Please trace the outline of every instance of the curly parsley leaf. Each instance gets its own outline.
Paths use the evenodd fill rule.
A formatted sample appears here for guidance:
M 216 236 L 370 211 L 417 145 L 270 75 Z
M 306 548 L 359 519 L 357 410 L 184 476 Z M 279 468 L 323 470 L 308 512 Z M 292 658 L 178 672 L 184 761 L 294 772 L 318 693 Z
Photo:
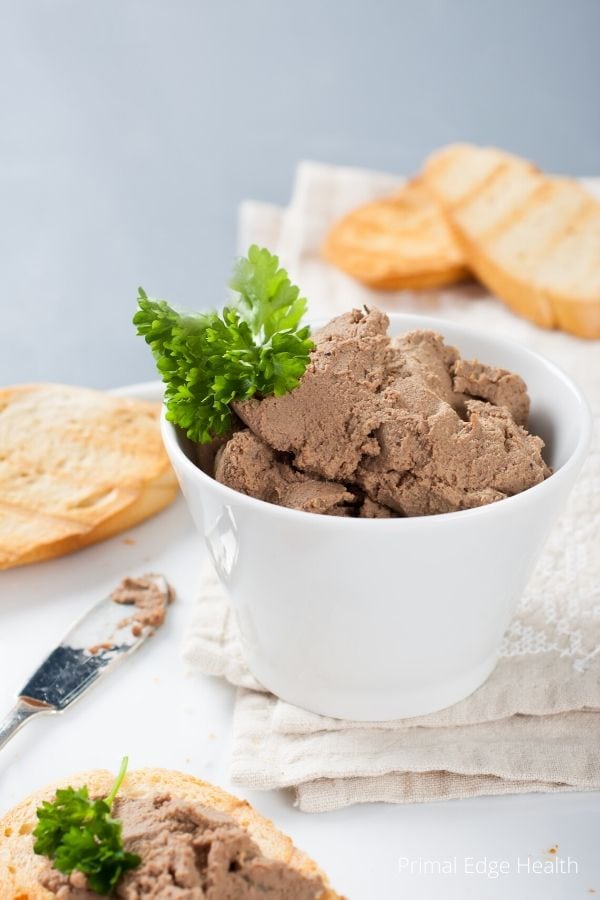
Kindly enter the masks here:
M 278 258 L 266 249 L 254 245 L 249 248 L 247 257 L 240 258 L 236 261 L 229 287 L 240 294 L 239 301 L 240 309 L 244 318 L 248 321 L 254 335 L 269 339 L 275 333 L 295 330 L 306 311 L 307 301 L 300 296 L 299 288 L 291 284 L 286 271 L 279 267 Z
M 167 418 L 184 430 L 191 440 L 202 443 L 227 434 L 231 427 L 231 402 L 256 396 L 282 395 L 296 388 L 308 364 L 312 345 L 309 327 L 299 327 L 306 308 L 306 301 L 279 266 L 278 259 L 267 250 L 253 245 L 246 256 L 236 262 L 230 286 L 239 295 L 235 304 L 224 308 L 222 313 L 183 314 L 173 309 L 166 301 L 149 299 L 141 287 L 138 294 L 138 309 L 133 319 L 138 335 L 143 336 L 151 348 L 164 384 Z
M 112 789 L 105 799 L 90 800 L 86 785 L 76 790 L 71 787 L 57 790 L 54 802 L 44 801 L 37 811 L 38 824 L 34 830 L 34 853 L 48 857 L 59 872 L 66 874 L 78 871 L 86 875 L 89 888 L 99 894 L 108 895 L 118 883 L 123 874 L 139 865 L 141 861 L 140 857 L 124 850 L 121 822 L 111 817 L 111 808 L 126 772 L 128 760 L 125 756 Z

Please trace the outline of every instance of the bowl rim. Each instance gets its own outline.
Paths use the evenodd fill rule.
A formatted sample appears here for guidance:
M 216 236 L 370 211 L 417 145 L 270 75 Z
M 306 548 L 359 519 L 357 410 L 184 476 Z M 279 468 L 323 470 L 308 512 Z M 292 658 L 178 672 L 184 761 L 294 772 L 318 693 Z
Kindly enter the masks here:
M 513 340 L 484 333 L 478 328 L 427 315 L 387 312 L 391 323 L 407 324 L 406 331 L 426 326 L 442 333 L 447 326 L 474 339 L 484 338 L 509 351 L 517 351 L 530 359 L 533 364 L 545 367 L 571 391 L 577 404 L 580 422 L 580 432 L 576 445 L 567 460 L 545 480 L 519 493 L 495 502 L 468 509 L 436 514 L 387 518 L 367 518 L 321 515 L 278 505 L 249 496 L 219 482 L 199 468 L 187 455 L 180 445 L 176 426 L 167 420 L 164 403 L 161 413 L 161 431 L 164 444 L 171 459 L 176 458 L 178 463 L 201 485 L 222 494 L 224 504 L 228 506 L 234 501 L 256 511 L 297 522 L 315 523 L 315 517 L 320 525 L 336 528 L 372 528 L 374 524 L 381 529 L 432 526 L 436 524 L 442 525 L 449 521 L 465 522 L 476 517 L 491 516 L 519 510 L 520 506 L 557 488 L 571 472 L 582 464 L 591 443 L 592 427 L 592 413 L 584 394 L 577 385 L 559 366 L 543 355 Z M 309 322 L 312 329 L 319 328 L 331 319 L 318 317 Z

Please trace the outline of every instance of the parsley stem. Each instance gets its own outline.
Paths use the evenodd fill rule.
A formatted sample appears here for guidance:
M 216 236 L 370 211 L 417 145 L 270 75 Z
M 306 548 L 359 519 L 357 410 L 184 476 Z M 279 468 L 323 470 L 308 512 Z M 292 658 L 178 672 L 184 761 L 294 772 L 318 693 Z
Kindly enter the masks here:
M 126 773 L 128 765 L 128 756 L 123 757 L 119 771 L 111 790 L 105 800 L 110 809 L 111 808 Z

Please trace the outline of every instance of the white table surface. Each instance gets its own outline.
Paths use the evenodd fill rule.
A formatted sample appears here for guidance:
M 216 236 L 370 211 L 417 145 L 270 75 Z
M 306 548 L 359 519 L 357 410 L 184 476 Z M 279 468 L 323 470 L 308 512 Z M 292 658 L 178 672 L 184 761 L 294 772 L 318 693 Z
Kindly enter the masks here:
M 401 897 L 410 900 L 538 900 L 574 900 L 600 894 L 600 793 L 532 794 L 404 806 L 379 804 L 358 806 L 324 814 L 305 814 L 295 809 L 289 792 L 248 792 L 230 783 L 228 771 L 234 692 L 225 682 L 187 672 L 179 649 L 197 596 L 198 575 L 205 552 L 180 496 L 174 505 L 150 521 L 114 539 L 65 558 L 0 574 L 0 715 L 11 706 L 26 678 L 81 612 L 112 589 L 122 576 L 151 570 L 164 572 L 179 594 L 164 626 L 141 650 L 79 702 L 60 716 L 41 716 L 27 724 L 0 754 L 0 814 L 32 790 L 78 771 L 98 767 L 116 770 L 122 755 L 129 754 L 131 767 L 154 766 L 178 769 L 216 783 L 248 799 L 319 862 L 328 873 L 335 888 L 352 900 Z M 497 878 L 466 871 L 475 861 L 487 859 L 488 869 L 503 862 L 507 873 Z M 427 874 L 428 860 L 439 866 L 445 860 L 452 861 L 456 874 Z M 527 860 L 555 863 L 553 872 L 526 873 Z M 413 861 L 414 871 L 399 870 L 401 857 Z M 566 870 L 570 856 L 570 873 L 560 873 L 557 856 Z M 558 844 L 556 857 L 548 852 Z

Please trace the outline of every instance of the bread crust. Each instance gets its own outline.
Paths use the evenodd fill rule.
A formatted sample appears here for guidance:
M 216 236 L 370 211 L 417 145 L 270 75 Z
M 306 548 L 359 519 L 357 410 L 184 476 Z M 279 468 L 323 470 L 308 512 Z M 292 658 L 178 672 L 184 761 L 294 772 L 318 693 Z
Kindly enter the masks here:
M 177 482 L 162 443 L 159 426 L 160 404 L 125 398 L 87 389 L 60 385 L 22 385 L 0 389 L 0 570 L 61 556 L 110 537 L 143 521 L 171 503 L 177 492 Z
M 279 831 L 272 822 L 256 811 L 249 803 L 191 775 L 171 770 L 147 768 L 128 773 L 118 795 L 125 797 L 138 797 L 167 793 L 175 797 L 198 803 L 230 815 L 240 825 L 248 830 L 252 838 L 265 856 L 286 863 L 306 876 L 320 876 L 326 887 L 319 900 L 343 900 L 328 885 L 327 877 L 311 859 L 295 847 L 291 839 Z M 42 858 L 34 854 L 31 833 L 37 823 L 36 810 L 44 800 L 51 800 L 59 787 L 87 785 L 91 796 L 108 795 L 115 776 L 106 770 L 92 770 L 52 784 L 32 794 L 14 807 L 0 821 L 0 900 L 50 900 L 54 895 L 39 885 L 38 875 L 43 865 Z
M 518 314 L 545 328 L 558 328 L 584 338 L 600 338 L 600 204 L 572 179 L 546 176 L 527 160 L 490 148 L 481 148 L 468 145 L 453 145 L 438 151 L 425 164 L 423 176 L 442 207 L 470 268 L 486 287 Z
M 333 225 L 326 238 L 321 252 L 325 259 L 351 276 L 372 288 L 384 291 L 434 288 L 464 279 L 468 274 L 461 251 L 445 221 L 443 213 L 422 180 L 415 178 L 393 195 L 358 207 Z

